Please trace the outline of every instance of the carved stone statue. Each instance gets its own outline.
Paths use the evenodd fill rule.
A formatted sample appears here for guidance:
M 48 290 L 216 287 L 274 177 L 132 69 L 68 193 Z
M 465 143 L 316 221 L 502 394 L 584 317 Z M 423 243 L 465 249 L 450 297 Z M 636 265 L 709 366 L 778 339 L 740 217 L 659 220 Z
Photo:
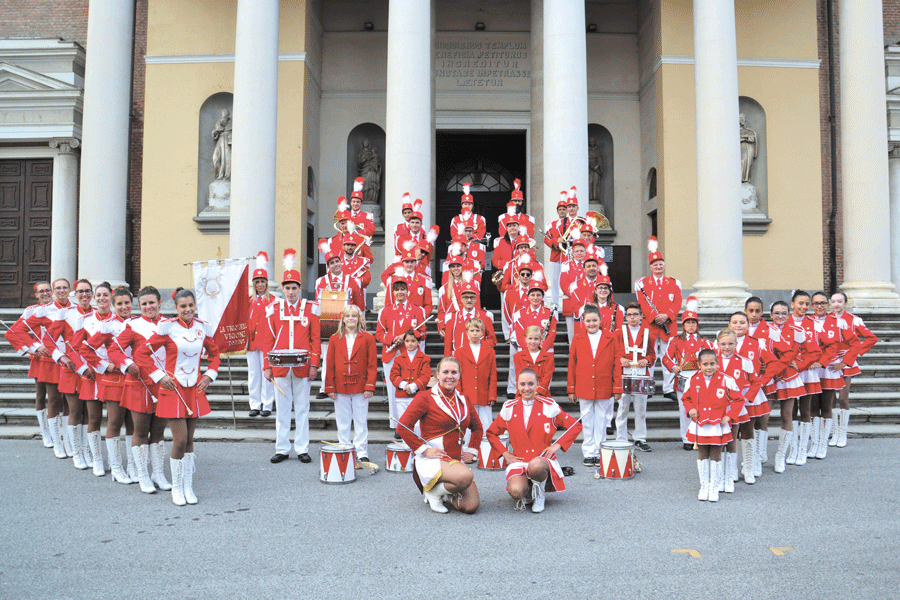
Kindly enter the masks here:
M 758 148 L 757 135 L 755 131 L 746 126 L 746 120 L 745 116 L 742 112 L 740 115 L 740 133 L 741 155 L 741 179 L 742 183 L 749 183 L 752 169 L 753 163 L 758 153 Z
M 589 161 L 589 201 L 601 201 L 601 179 L 603 171 L 602 162 L 603 157 L 598 146 L 596 139 L 592 138 L 589 141 L 588 155 Z
M 213 153 L 212 159 L 216 179 L 230 181 L 231 169 L 232 129 L 232 119 L 229 110 L 223 110 L 221 118 L 216 123 L 212 132 L 212 137 L 216 142 Z
M 383 163 L 377 151 L 368 138 L 363 138 L 362 146 L 357 156 L 357 174 L 364 179 L 363 196 L 363 204 L 366 210 L 372 212 L 377 221 L 380 221 L 381 213 L 379 198 L 383 168 Z

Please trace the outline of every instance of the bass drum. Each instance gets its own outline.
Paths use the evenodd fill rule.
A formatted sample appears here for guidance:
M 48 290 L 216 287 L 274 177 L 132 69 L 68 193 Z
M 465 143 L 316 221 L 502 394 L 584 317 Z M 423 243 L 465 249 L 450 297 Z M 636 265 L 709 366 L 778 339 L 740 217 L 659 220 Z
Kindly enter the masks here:
M 337 332 L 341 317 L 341 312 L 349 303 L 349 290 L 333 291 L 335 290 L 323 290 L 319 299 L 320 307 L 320 338 L 323 342 L 327 342 L 329 338 Z M 359 325 L 364 328 L 364 323 Z

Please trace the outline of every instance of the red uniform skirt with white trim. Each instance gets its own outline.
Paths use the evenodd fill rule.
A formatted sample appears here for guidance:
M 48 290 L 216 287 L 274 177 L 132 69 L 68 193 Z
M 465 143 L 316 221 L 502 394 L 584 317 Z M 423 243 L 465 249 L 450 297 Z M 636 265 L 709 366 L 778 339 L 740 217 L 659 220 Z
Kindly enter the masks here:
M 136 379 L 130 375 L 125 377 L 124 390 L 121 397 L 120 405 L 128 410 L 145 414 L 155 414 L 156 410 L 156 406 L 146 388 Z M 158 385 L 153 383 L 150 387 L 154 395 L 158 396 Z
M 120 402 L 123 393 L 124 385 L 124 374 L 116 372 L 110 373 L 108 372 L 98 376 L 98 384 L 99 400 L 106 401 Z
M 806 395 L 812 395 L 821 393 L 822 387 L 818 373 L 818 369 L 808 369 L 800 372 L 800 378 L 804 385 Z
M 776 389 L 777 399 L 780 401 L 799 398 L 805 394 L 805 387 L 799 375 L 795 373 L 788 378 L 776 377 Z
M 843 370 L 843 375 L 851 377 L 857 375 L 861 374 L 861 370 L 859 366 L 858 362 L 854 361 L 853 365 Z
M 549 461 L 550 475 L 545 482 L 545 492 L 560 492 L 566 489 L 563 472 L 559 462 L 555 455 L 550 459 L 545 459 Z M 516 476 L 524 476 L 529 477 L 528 470 L 528 463 L 524 462 L 516 462 L 507 466 L 506 471 L 506 479 L 508 482 L 510 478 Z
M 698 426 L 697 422 L 692 419 L 687 432 L 687 438 L 690 444 L 695 442 L 699 445 L 724 445 L 732 441 L 731 427 L 722 425 L 721 421 L 715 422 L 707 422 Z
M 75 394 L 79 392 L 81 376 L 71 371 L 67 367 L 60 366 L 58 386 L 59 392 L 65 394 Z
M 752 400 L 745 400 L 744 406 L 747 411 L 750 418 L 753 418 L 768 415 L 771 413 L 768 400 L 761 389 Z M 743 390 L 743 394 L 747 392 L 749 388 Z
M 79 399 L 84 401 L 91 400 L 99 400 L 98 387 L 96 380 L 92 380 L 84 377 L 81 377 L 79 388 Z
M 40 370 L 38 374 L 38 382 L 54 384 L 59 384 L 60 366 L 50 358 L 40 357 Z
M 176 383 L 178 391 L 185 402 L 191 409 L 194 415 L 188 416 L 184 404 L 175 391 L 168 390 L 160 386 L 158 396 L 158 403 L 156 407 L 156 415 L 161 418 L 172 419 L 197 418 L 210 413 L 210 407 L 205 393 L 198 390 L 194 387 L 186 388 Z
M 842 390 L 845 384 L 842 370 L 831 370 L 827 368 L 820 368 L 815 370 L 817 371 L 820 379 L 820 383 L 823 390 L 832 390 L 837 391 Z M 840 361 L 835 361 L 834 364 Z

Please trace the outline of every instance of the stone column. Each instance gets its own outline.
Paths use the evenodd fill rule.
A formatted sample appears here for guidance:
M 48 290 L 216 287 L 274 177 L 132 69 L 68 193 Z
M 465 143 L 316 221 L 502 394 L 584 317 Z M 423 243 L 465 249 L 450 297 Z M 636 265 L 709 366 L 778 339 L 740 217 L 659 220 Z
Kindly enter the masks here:
M 125 284 L 126 216 L 129 182 L 129 151 L 133 48 L 134 2 L 118 0 L 92 0 L 89 8 L 87 38 L 80 185 L 78 277 L 98 281 L 106 280 L 115 285 Z
M 734 2 L 719 0 L 694 0 L 693 7 L 695 71 L 696 142 L 697 146 L 698 270 L 699 281 L 694 285 L 695 295 L 704 309 L 722 309 L 743 308 L 748 286 L 743 280 L 743 257 L 739 120 L 737 62 Z
M 393 234 L 402 217 L 400 208 L 403 193 L 409 192 L 413 200 L 422 198 L 423 225 L 428 228 L 433 224 L 434 182 L 434 83 L 432 75 L 434 26 L 433 21 L 433 0 L 389 0 L 388 34 L 385 164 L 385 268 L 391 262 Z
M 274 280 L 280 280 L 282 249 L 274 249 L 275 229 L 276 160 L 277 132 L 279 15 L 279 0 L 238 0 L 235 48 L 230 226 L 230 257 L 237 258 L 254 256 L 260 251 L 266 251 L 273 259 Z M 298 247 L 298 265 L 302 268 L 304 264 L 305 249 Z
M 79 140 L 72 138 L 67 139 L 54 139 L 49 142 L 50 148 L 58 148 L 58 153 L 55 157 L 53 167 L 52 211 L 51 274 L 51 278 L 64 277 L 73 282 L 76 276 L 77 258 L 75 251 L 78 238 L 78 155 L 74 150 L 80 146 Z
M 844 283 L 840 288 L 847 294 L 851 308 L 855 310 L 894 312 L 900 310 L 900 300 L 891 281 L 891 238 L 887 147 L 887 129 L 882 3 L 869 0 L 842 0 L 839 4 L 840 54 L 841 151 Z
M 588 129 L 585 2 L 581 0 L 554 0 L 543 2 L 543 215 L 547 221 L 555 218 L 559 192 L 576 185 L 580 204 L 579 214 L 585 214 L 588 207 Z
M 556 218 L 555 210 L 549 215 L 545 212 L 544 203 L 544 119 L 543 108 L 544 104 L 543 85 L 544 80 L 543 69 L 543 22 L 544 0 L 531 0 L 531 33 L 530 38 L 532 63 L 531 90 L 531 120 L 530 139 L 531 155 L 529 163 L 529 189 L 526 198 L 527 213 L 534 217 L 538 227 L 543 228 L 544 224 Z M 549 249 L 541 242 L 536 247 L 538 258 L 544 260 L 549 259 Z
M 900 287 L 900 233 L 900 187 L 900 146 L 894 144 L 889 154 L 890 217 L 890 231 L 895 233 L 891 237 L 891 282 L 896 286 Z

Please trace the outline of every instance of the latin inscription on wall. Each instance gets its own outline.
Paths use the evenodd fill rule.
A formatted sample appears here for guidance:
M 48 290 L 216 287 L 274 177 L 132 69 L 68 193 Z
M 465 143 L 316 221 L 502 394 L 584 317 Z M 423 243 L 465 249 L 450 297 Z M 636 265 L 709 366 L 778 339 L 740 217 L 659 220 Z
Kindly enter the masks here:
M 434 51 L 434 60 L 437 91 L 466 92 L 530 92 L 531 64 L 529 35 L 525 34 L 487 34 L 441 33 L 436 36 Z

